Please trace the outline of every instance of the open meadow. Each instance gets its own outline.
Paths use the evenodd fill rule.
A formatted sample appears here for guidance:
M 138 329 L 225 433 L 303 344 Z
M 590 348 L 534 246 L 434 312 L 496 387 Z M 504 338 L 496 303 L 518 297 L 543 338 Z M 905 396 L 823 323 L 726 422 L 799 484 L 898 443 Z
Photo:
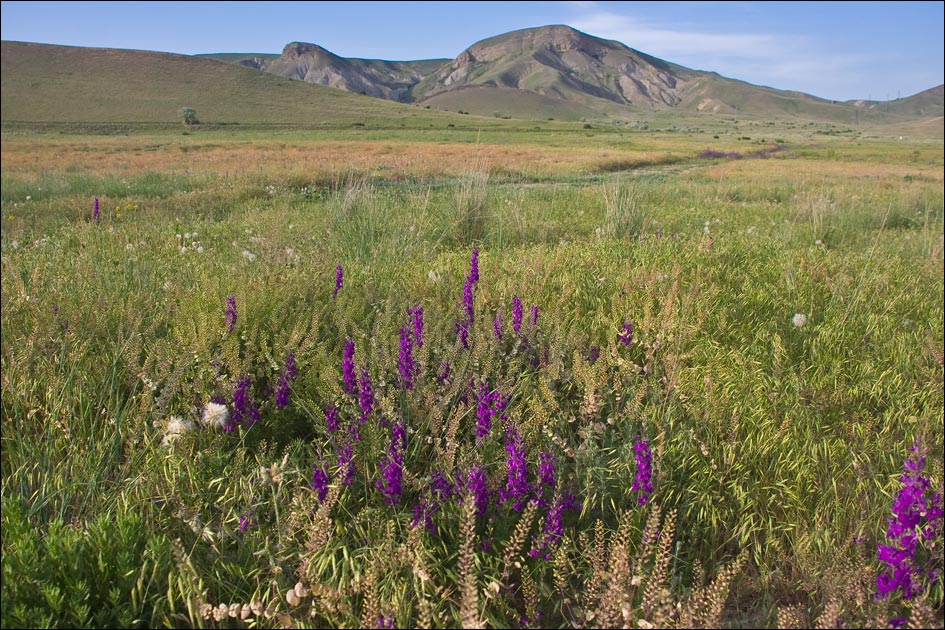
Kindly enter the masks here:
M 4 125 L 2 136 L 2 627 L 809 627 L 942 626 L 943 361 L 945 156 L 940 129 L 925 138 L 898 130 L 706 117 L 682 123 L 654 118 L 637 127 L 448 115 L 405 106 L 403 122 L 345 122 L 335 127 Z

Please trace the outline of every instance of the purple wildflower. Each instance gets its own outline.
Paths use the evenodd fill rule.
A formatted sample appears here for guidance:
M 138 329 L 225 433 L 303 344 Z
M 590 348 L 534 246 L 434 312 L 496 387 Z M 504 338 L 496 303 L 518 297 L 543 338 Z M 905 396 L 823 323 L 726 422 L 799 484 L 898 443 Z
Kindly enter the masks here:
M 417 347 L 423 347 L 424 339 L 424 315 L 423 308 L 418 301 L 413 307 L 407 310 L 409 316 L 412 316 L 414 339 Z
M 60 309 L 58 305 L 54 305 L 52 309 L 54 314 L 54 315 L 58 315 Z
M 333 299 L 336 299 L 338 292 L 342 289 L 343 285 L 343 269 L 340 264 L 336 266 L 336 272 L 335 285 L 333 293 Z
M 501 312 L 497 312 L 493 324 L 493 332 L 495 337 L 500 340 L 503 338 L 504 321 Z
M 439 534 L 438 529 L 432 518 L 434 514 L 440 510 L 441 503 L 454 495 L 456 490 L 453 484 L 447 476 L 437 471 L 433 473 L 430 489 L 430 497 L 421 501 L 413 510 L 413 526 L 418 526 L 422 521 L 425 527 L 435 535 Z
M 484 466 L 480 466 L 471 468 L 466 477 L 466 491 L 472 493 L 475 503 L 477 516 L 484 516 L 488 508 L 489 496 L 486 474 Z
M 99 199 L 95 196 L 93 207 L 93 220 L 98 220 L 100 215 L 100 208 Z
M 359 382 L 360 387 L 359 402 L 362 413 L 361 422 L 365 422 L 373 410 L 375 401 L 372 388 L 372 384 L 370 376 L 367 370 L 362 370 Z
M 235 295 L 232 295 L 227 298 L 225 313 L 225 321 L 228 327 L 228 332 L 233 332 L 237 319 L 237 311 Z
M 258 527 L 258 519 L 256 518 L 255 511 L 251 508 L 250 508 L 240 516 L 239 521 L 239 527 L 238 525 L 239 532 L 244 533 L 251 527 Z
M 542 538 L 529 552 L 530 557 L 535 558 L 541 557 L 547 561 L 551 556 L 551 549 L 558 545 L 564 533 L 563 522 L 563 514 L 565 510 L 575 510 L 580 509 L 581 505 L 573 494 L 568 493 L 564 495 L 556 497 L 545 519 Z
M 233 393 L 233 403 L 232 424 L 234 425 L 242 423 L 248 428 L 252 427 L 255 422 L 259 420 L 260 414 L 258 405 L 253 401 L 251 392 L 252 384 L 250 377 L 246 376 L 238 381 L 237 385 Z
M 624 321 L 621 330 L 619 341 L 622 344 L 626 347 L 631 347 L 633 342 L 633 327 L 632 323 L 628 321 Z
M 406 390 L 413 390 L 413 385 L 414 374 L 416 368 L 413 357 L 413 341 L 410 330 L 405 327 L 400 330 L 400 351 L 398 363 L 399 371 L 402 383 Z
M 884 599 L 892 592 L 901 589 L 906 599 L 912 599 L 923 591 L 922 576 L 924 572 L 934 585 L 941 577 L 939 568 L 928 570 L 919 555 L 920 543 L 940 540 L 943 523 L 943 496 L 941 492 L 932 492 L 931 480 L 923 474 L 926 462 L 925 449 L 917 441 L 910 450 L 912 454 L 904 463 L 904 473 L 901 480 L 902 486 L 893 503 L 893 517 L 889 518 L 886 536 L 889 545 L 878 544 L 878 560 L 888 566 L 888 570 L 877 577 L 877 599 Z M 932 558 L 930 564 L 935 567 L 941 567 L 941 546 L 936 557 Z
M 601 352 L 600 347 L 595 345 L 589 347 L 585 355 L 588 362 L 595 363 L 600 357 Z
M 476 431 L 477 439 L 480 440 L 489 434 L 491 428 L 493 411 L 491 406 L 492 398 L 488 389 L 485 385 L 481 385 L 478 391 L 477 414 L 477 426 Z
M 527 501 L 529 493 L 527 481 L 527 472 L 524 445 L 514 425 L 510 425 L 507 430 L 505 446 L 508 475 L 506 487 L 501 492 L 501 498 L 503 502 L 510 499 L 514 499 L 513 508 L 517 511 L 521 511 Z
M 478 248 L 473 249 L 471 258 L 470 271 L 468 278 L 469 282 L 473 285 L 478 284 L 479 280 L 479 269 L 478 260 L 479 252 Z
M 440 368 L 440 371 L 438 375 L 438 379 L 441 383 L 446 384 L 450 383 L 451 371 L 451 367 L 449 361 L 442 361 Z
M 353 340 L 346 338 L 343 353 L 343 385 L 345 393 L 349 394 L 353 394 L 357 391 L 356 384 L 356 378 L 354 358 L 355 350 L 355 345 Z
M 326 407 L 325 414 L 326 425 L 329 431 L 333 433 L 338 426 L 339 422 L 339 416 L 337 408 L 331 404 Z
M 634 449 L 636 456 L 636 460 L 637 470 L 632 488 L 634 492 L 641 491 L 641 495 L 637 499 L 638 505 L 643 505 L 649 497 L 653 491 L 652 480 L 652 455 L 648 441 L 636 436 L 634 440 Z
M 467 322 L 472 323 L 474 320 L 474 292 L 473 294 L 474 285 L 468 280 L 464 283 L 463 294 L 463 306 Z
M 297 367 L 294 354 L 291 350 L 285 360 L 284 369 L 277 384 L 276 393 L 276 404 L 277 408 L 281 409 L 287 406 L 289 402 L 290 389 L 290 385 L 297 377 Z
M 318 501 L 323 501 L 327 495 L 328 489 L 329 477 L 322 464 L 315 464 L 313 467 L 313 477 L 310 486 L 312 490 L 317 492 Z
M 469 323 L 464 321 L 462 322 L 456 322 L 454 328 L 457 335 L 462 343 L 464 348 L 467 349 L 469 348 Z
M 341 480 L 343 485 L 349 486 L 353 483 L 356 473 L 356 467 L 353 458 L 353 445 L 349 443 L 341 446 L 338 450 L 338 467 L 344 471 Z
M 538 306 L 533 304 L 531 307 L 531 317 L 530 322 L 531 326 L 536 326 L 538 321 L 539 314 L 539 310 Z
M 519 296 L 513 296 L 512 300 L 513 306 L 512 310 L 513 316 L 512 315 L 513 329 L 516 335 L 520 335 L 521 328 L 523 320 L 523 306 Z
M 402 422 L 394 422 L 392 429 L 392 435 L 391 444 L 385 456 L 385 460 L 381 465 L 381 478 L 376 480 L 375 485 L 386 497 L 387 504 L 391 505 L 399 502 L 402 491 L 403 459 L 406 437 L 406 425 Z
M 393 616 L 382 615 L 376 620 L 375 627 L 378 629 L 391 629 L 395 628 L 395 620 Z

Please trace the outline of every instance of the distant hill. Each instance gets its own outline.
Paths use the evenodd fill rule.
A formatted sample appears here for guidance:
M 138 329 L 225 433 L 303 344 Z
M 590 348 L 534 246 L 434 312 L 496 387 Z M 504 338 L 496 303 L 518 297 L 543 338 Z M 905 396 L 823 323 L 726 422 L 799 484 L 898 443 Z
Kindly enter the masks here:
M 519 30 L 476 42 L 454 59 L 404 62 L 342 58 L 314 44 L 294 42 L 286 46 L 279 58 L 238 56 L 230 60 L 279 75 L 402 102 L 415 102 L 437 108 L 462 110 L 476 114 L 539 118 L 556 117 L 567 119 L 630 116 L 645 111 L 669 110 L 783 117 L 798 117 L 834 121 L 852 121 L 857 116 L 855 103 L 836 102 L 802 93 L 754 85 L 708 72 L 692 70 L 651 56 L 615 41 L 594 37 L 567 26 L 558 25 Z M 935 95 L 916 105 L 859 108 L 875 119 L 891 114 L 906 116 L 935 115 Z M 938 109 L 941 113 L 941 87 L 938 92 Z
M 889 101 L 848 101 L 852 104 L 863 109 L 890 112 L 907 116 L 932 117 L 945 115 L 945 85 L 939 85 L 911 96 Z
M 180 123 L 180 108 L 192 107 L 201 122 L 215 124 L 287 124 L 311 126 L 330 125 L 413 124 L 421 118 L 427 123 L 431 120 L 459 121 L 465 118 L 451 113 L 431 111 L 316 85 L 290 80 L 236 64 L 200 57 L 143 51 L 76 47 L 2 41 L 2 76 L 0 80 L 0 116 L 3 122 Z

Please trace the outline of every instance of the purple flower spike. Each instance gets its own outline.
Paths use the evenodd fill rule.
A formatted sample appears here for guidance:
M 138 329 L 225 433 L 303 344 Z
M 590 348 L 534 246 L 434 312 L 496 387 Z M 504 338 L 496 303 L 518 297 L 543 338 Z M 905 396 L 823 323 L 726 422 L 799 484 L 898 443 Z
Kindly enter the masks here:
M 415 365 L 413 357 L 413 340 L 409 329 L 405 327 L 400 330 L 400 351 L 398 365 L 400 375 L 403 385 L 406 390 L 412 390 L 415 370 Z
M 555 455 L 544 452 L 540 452 L 539 478 L 542 488 L 548 487 L 546 488 L 554 489 L 555 485 Z
M 636 436 L 634 442 L 634 449 L 636 456 L 637 471 L 635 476 L 635 480 L 632 486 L 632 491 L 642 493 L 637 499 L 639 505 L 644 505 L 653 491 L 652 480 L 652 455 L 648 441 Z
M 400 499 L 402 491 L 403 458 L 406 440 L 406 425 L 402 422 L 395 422 L 392 428 L 392 440 L 384 461 L 381 465 L 381 478 L 376 480 L 375 487 L 386 496 L 386 503 L 390 505 L 397 504 Z
M 483 384 L 478 391 L 477 416 L 477 426 L 476 431 L 477 439 L 480 440 L 489 434 L 492 424 L 493 409 L 491 407 L 492 397 L 487 387 Z
M 237 311 L 235 294 L 227 297 L 225 313 L 225 321 L 228 328 L 228 332 L 233 333 L 237 319 Z
M 886 539 L 890 544 L 878 544 L 878 560 L 886 565 L 887 571 L 877 576 L 877 599 L 884 599 L 896 590 L 901 590 L 905 599 L 913 599 L 924 591 L 923 575 L 927 575 L 932 586 L 941 579 L 941 547 L 939 543 L 937 553 L 925 554 L 926 560 L 921 560 L 920 550 L 926 544 L 941 540 L 943 525 L 943 492 L 933 492 L 930 478 L 923 474 L 926 463 L 925 448 L 917 441 L 910 450 L 912 454 L 904 462 L 901 488 L 893 502 L 893 517 L 889 518 Z
M 345 393 L 350 394 L 354 394 L 357 390 L 356 385 L 355 362 L 354 364 L 355 345 L 353 340 L 346 338 L 343 353 L 343 385 Z
M 507 500 L 514 500 L 513 507 L 516 511 L 522 511 L 528 499 L 529 493 L 527 481 L 527 473 L 525 451 L 523 442 L 514 425 L 507 428 L 505 446 L 508 477 L 506 487 L 501 492 L 501 498 L 503 502 Z
M 248 428 L 252 427 L 260 417 L 260 413 L 259 406 L 253 401 L 251 392 L 252 384 L 250 377 L 246 376 L 239 381 L 233 393 L 233 425 L 241 423 Z
M 93 214 L 93 220 L 98 220 L 100 215 L 100 207 L 99 200 L 96 196 L 94 199 Z
M 485 467 L 481 466 L 479 467 L 473 467 L 468 473 L 466 479 L 466 490 L 473 494 L 476 507 L 476 513 L 479 517 L 484 516 L 488 508 L 489 496 Z
M 323 501 L 327 495 L 328 491 L 329 476 L 325 470 L 323 464 L 313 465 L 313 476 L 311 484 L 311 489 L 317 492 L 318 501 Z
M 276 403 L 278 410 L 288 406 L 290 393 L 290 385 L 297 377 L 297 367 L 294 354 L 291 350 L 285 361 L 284 368 L 277 385 L 276 392 Z
M 336 266 L 336 270 L 335 287 L 333 293 L 333 299 L 336 299 L 339 292 L 343 286 L 343 269 L 340 264 Z
M 361 422 L 365 422 L 373 410 L 375 401 L 372 388 L 372 382 L 369 374 L 367 370 L 362 370 L 359 382 L 360 387 L 359 402 L 362 413 Z
M 539 313 L 539 309 L 537 305 L 531 305 L 531 318 L 530 320 L 531 326 L 536 326 L 538 321 Z
M 513 296 L 512 301 L 513 304 L 512 313 L 513 330 L 516 335 L 520 335 L 523 319 L 523 304 L 518 296 Z
M 325 412 L 326 425 L 329 431 L 333 433 L 338 428 L 339 422 L 339 416 L 337 408 L 333 405 L 327 405 Z
M 423 347 L 424 339 L 424 314 L 423 309 L 419 302 L 414 305 L 412 309 L 408 308 L 408 316 L 412 316 L 414 340 L 418 348 L 419 347 Z
M 633 340 L 633 327 L 632 323 L 628 321 L 624 321 L 622 326 L 619 340 L 621 344 L 628 348 L 632 346 Z
M 474 320 L 474 296 L 473 291 L 474 285 L 469 280 L 464 284 L 463 293 L 463 306 L 467 322 L 471 324 Z
M 256 518 L 255 511 L 251 508 L 240 516 L 239 521 L 239 529 L 240 533 L 244 533 L 251 527 L 258 527 L 258 519 Z
M 478 248 L 472 250 L 471 260 L 469 277 L 468 278 L 470 283 L 473 285 L 477 284 L 479 281 L 479 269 L 478 260 L 479 252 Z

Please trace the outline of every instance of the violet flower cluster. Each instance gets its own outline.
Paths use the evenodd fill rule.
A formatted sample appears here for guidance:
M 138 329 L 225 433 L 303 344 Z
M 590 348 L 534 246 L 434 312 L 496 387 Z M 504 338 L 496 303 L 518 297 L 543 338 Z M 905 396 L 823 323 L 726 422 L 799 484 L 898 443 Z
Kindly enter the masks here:
M 367 370 L 362 370 L 359 382 L 360 389 L 359 394 L 359 402 L 362 414 L 360 423 L 364 423 L 373 411 L 374 407 L 375 399 L 373 394 L 372 383 L 370 376 Z
M 99 200 L 96 196 L 94 199 L 93 214 L 93 220 L 98 220 L 100 216 L 100 207 Z
M 235 327 L 237 320 L 237 308 L 235 294 L 227 297 L 225 313 L 225 321 L 228 328 L 228 332 L 232 333 Z
M 291 382 L 295 380 L 298 374 L 296 360 L 295 362 L 294 352 L 290 351 L 285 360 L 283 371 L 277 384 L 276 393 L 276 405 L 279 410 L 287 406 L 289 402 Z
M 328 431 L 332 433 L 338 428 L 339 422 L 339 416 L 337 408 L 331 404 L 325 408 L 325 418 Z
M 355 394 L 357 390 L 354 358 L 355 352 L 355 345 L 353 340 L 346 338 L 343 353 L 343 362 L 342 366 L 343 372 L 343 387 L 346 394 Z
M 423 347 L 424 341 L 424 312 L 422 307 L 418 301 L 413 307 L 407 309 L 408 316 L 412 317 L 414 341 L 418 347 Z
M 324 464 L 315 464 L 313 467 L 313 477 L 310 485 L 311 489 L 317 493 L 317 497 L 320 502 L 326 498 L 328 491 L 329 477 L 326 470 L 324 468 Z
M 926 462 L 925 450 L 917 441 L 910 450 L 912 454 L 904 463 L 900 489 L 892 505 L 893 515 L 888 521 L 886 539 L 890 544 L 878 544 L 878 560 L 885 565 L 886 570 L 877 577 L 877 599 L 884 599 L 896 590 L 901 590 L 905 599 L 912 599 L 923 591 L 923 582 L 926 577 L 931 584 L 936 584 L 941 577 L 942 558 L 939 543 L 939 557 L 925 560 L 920 552 L 923 544 L 941 540 L 943 525 L 943 492 L 933 492 L 930 478 L 923 474 Z
M 634 482 L 632 486 L 632 491 L 642 493 L 637 499 L 638 505 L 644 505 L 653 491 L 652 480 L 652 455 L 648 441 L 637 436 L 634 438 L 634 449 L 636 457 L 636 465 L 637 469 Z
M 433 473 L 429 493 L 429 498 L 424 499 L 414 508 L 412 525 L 416 527 L 422 522 L 427 530 L 437 536 L 438 528 L 432 518 L 440 509 L 442 504 L 456 493 L 456 488 L 447 476 L 437 471 Z
M 403 387 L 407 390 L 412 390 L 414 386 L 414 376 L 416 367 L 413 356 L 413 338 L 411 330 L 405 326 L 400 332 L 400 350 L 398 362 L 398 367 L 401 380 Z
M 522 302 L 518 296 L 513 296 L 512 301 L 512 320 L 513 330 L 516 335 L 520 335 L 523 321 L 523 306 Z
M 233 394 L 233 409 L 231 430 L 237 424 L 243 424 L 246 428 L 250 428 L 260 417 L 260 412 L 258 404 L 253 400 L 251 391 L 252 385 L 250 377 L 246 376 L 239 380 Z
M 384 460 L 380 465 L 381 477 L 376 480 L 375 485 L 386 497 L 386 503 L 390 505 L 398 503 L 402 493 L 403 460 L 406 441 L 406 425 L 402 421 L 393 423 L 391 443 Z
M 504 324 L 503 317 L 501 312 L 497 312 L 493 324 L 493 333 L 496 339 L 502 340 L 503 336 L 504 328 Z
M 513 507 L 516 511 L 521 511 L 529 499 L 529 491 L 527 479 L 527 469 L 524 445 L 514 425 L 510 425 L 507 430 L 505 443 L 507 470 L 507 484 L 500 494 L 501 501 L 514 500 Z
M 628 321 L 624 321 L 621 329 L 619 341 L 622 344 L 626 347 L 631 347 L 633 342 L 633 328 L 632 323 Z
M 336 299 L 339 292 L 343 286 L 343 269 L 340 264 L 336 266 L 336 270 L 335 285 L 333 293 L 333 299 Z
M 470 267 L 470 271 L 465 280 L 463 289 L 462 308 L 462 318 L 454 324 L 455 331 L 464 348 L 469 349 L 469 329 L 472 325 L 474 321 L 474 294 L 475 286 L 479 280 L 478 257 L 478 249 L 473 249 Z
M 542 537 L 529 552 L 531 558 L 541 558 L 548 561 L 551 557 L 551 550 L 559 544 L 564 533 L 563 522 L 563 515 L 565 510 L 572 509 L 580 510 L 581 504 L 573 494 L 568 493 L 564 495 L 556 497 L 550 509 L 545 518 Z

